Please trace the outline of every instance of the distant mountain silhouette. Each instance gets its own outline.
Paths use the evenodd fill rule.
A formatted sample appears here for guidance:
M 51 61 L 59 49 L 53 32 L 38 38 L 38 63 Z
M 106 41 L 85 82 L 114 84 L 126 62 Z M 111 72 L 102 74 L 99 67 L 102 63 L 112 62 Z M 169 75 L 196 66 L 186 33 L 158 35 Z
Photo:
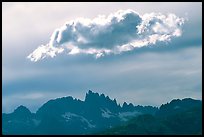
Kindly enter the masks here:
M 163 103 L 161 106 L 159 110 L 160 111 L 157 111 L 156 115 L 162 116 L 162 115 L 166 116 L 167 115 L 172 115 L 177 113 L 186 111 L 192 108 L 200 107 L 202 104 L 203 103 L 199 100 L 195 100 L 190 98 L 186 98 L 181 100 L 179 99 L 175 99 L 173 100 L 169 103 L 163 105 Z
M 105 130 L 122 125 L 128 122 L 133 118 L 137 118 L 145 116 L 159 117 L 163 117 L 167 114 L 174 114 L 174 109 L 178 109 L 184 111 L 188 111 L 188 108 L 196 108 L 193 106 L 200 107 L 201 105 L 201 101 L 191 99 L 177 100 L 173 100 L 171 103 L 163 105 L 159 108 L 150 106 L 135 106 L 131 103 L 127 104 L 125 101 L 121 107 L 117 102 L 116 99 L 111 99 L 103 94 L 94 93 L 90 89 L 86 94 L 85 100 L 83 101 L 74 98 L 70 96 L 66 97 L 58 98 L 47 102 L 38 109 L 36 113 L 31 113 L 27 107 L 21 106 L 15 109 L 13 113 L 7 114 L 3 113 L 2 118 L 2 128 L 3 134 L 45 134 L 49 135 L 54 134 L 60 135 L 61 134 L 92 134 L 99 133 Z
M 190 135 L 201 135 L 202 133 L 202 102 L 199 100 L 194 100 L 190 98 L 185 98 L 187 99 L 181 99 L 183 100 L 177 99 L 173 100 L 169 103 L 162 105 L 156 113 L 155 115 L 146 114 L 135 117 L 131 119 L 119 126 L 113 127 L 115 128 L 108 129 L 102 132 L 97 133 L 99 134 L 108 135 L 133 135 L 131 134 L 138 135 Z

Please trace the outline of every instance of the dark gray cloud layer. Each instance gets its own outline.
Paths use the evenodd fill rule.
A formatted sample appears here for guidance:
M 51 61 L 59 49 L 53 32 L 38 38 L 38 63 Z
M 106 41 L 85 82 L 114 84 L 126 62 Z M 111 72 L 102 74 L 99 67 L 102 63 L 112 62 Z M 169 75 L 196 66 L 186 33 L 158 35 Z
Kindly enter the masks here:
M 93 60 L 83 63 L 78 62 L 89 60 L 89 58 L 84 56 L 79 61 L 73 58 L 68 61 L 66 56 L 62 57 L 56 57 L 54 62 L 46 62 L 34 64 L 39 67 L 29 71 L 33 72 L 36 70 L 43 69 L 42 73 L 35 72 L 35 75 L 22 78 L 20 78 L 21 80 L 10 82 L 3 85 L 5 100 L 11 95 L 15 98 L 15 92 L 18 99 L 19 93 L 23 93 L 24 95 L 33 97 L 29 102 L 27 98 L 21 98 L 18 102 L 14 103 L 10 100 L 10 104 L 4 105 L 8 107 L 10 105 L 18 105 L 22 102 L 26 103 L 29 107 L 32 103 L 37 106 L 49 99 L 58 97 L 71 95 L 84 100 L 85 93 L 90 89 L 100 93 L 104 93 L 118 100 L 120 102 L 127 101 L 136 104 L 151 105 L 158 105 L 167 100 L 170 100 L 174 98 L 178 98 L 191 97 L 200 99 L 201 95 L 201 57 L 202 53 L 200 45 L 196 47 L 190 47 L 174 51 L 165 51 L 160 52 L 149 49 L 145 52 L 138 54 L 131 54 L 111 60 L 106 60 L 106 58 L 102 58 L 96 61 Z M 37 99 L 40 103 L 35 102 Z M 71 63 L 75 60 L 75 64 Z M 32 65 L 28 68 L 32 69 Z M 33 110 L 36 110 L 32 107 Z

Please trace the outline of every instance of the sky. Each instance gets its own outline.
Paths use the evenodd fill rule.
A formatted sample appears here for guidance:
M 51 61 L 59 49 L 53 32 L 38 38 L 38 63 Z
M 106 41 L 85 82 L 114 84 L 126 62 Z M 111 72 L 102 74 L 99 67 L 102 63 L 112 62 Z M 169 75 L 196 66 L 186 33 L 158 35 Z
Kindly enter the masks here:
M 103 93 L 116 100 L 121 104 L 125 101 L 137 105 L 148 105 L 159 106 L 163 103 L 168 102 L 175 98 L 183 98 L 190 97 L 196 99 L 202 99 L 202 11 L 202 2 L 197 2 L 191 3 L 187 2 L 165 3 L 160 2 L 156 3 L 146 2 L 121 2 L 73 3 L 69 2 L 65 3 L 10 3 L 2 2 L 2 111 L 8 113 L 13 111 L 17 106 L 24 105 L 34 112 L 43 104 L 49 100 L 65 96 L 70 96 L 84 100 L 86 92 L 90 89 L 95 92 Z

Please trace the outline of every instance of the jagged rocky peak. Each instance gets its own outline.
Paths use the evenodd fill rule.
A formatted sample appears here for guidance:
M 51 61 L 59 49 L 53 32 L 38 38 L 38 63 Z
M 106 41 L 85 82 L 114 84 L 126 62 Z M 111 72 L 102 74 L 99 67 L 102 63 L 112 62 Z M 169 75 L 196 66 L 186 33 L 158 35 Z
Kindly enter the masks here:
M 26 107 L 22 105 L 21 105 L 15 109 L 14 112 L 16 114 L 31 114 L 30 110 Z
M 89 90 L 87 94 L 86 92 L 85 102 L 88 104 L 93 104 L 94 102 L 95 106 L 102 107 L 118 107 L 116 99 L 113 100 L 109 98 L 110 97 L 103 94 L 95 93 L 93 91 Z
M 135 106 L 131 103 L 127 104 L 127 102 L 124 102 L 122 106 L 123 107 L 133 107 Z
M 88 94 L 93 94 L 94 92 L 90 90 L 89 89 Z
M 127 103 L 125 101 L 122 106 L 122 107 L 126 107 L 127 105 Z
M 89 90 L 88 93 L 86 93 L 85 101 L 87 102 L 88 101 L 95 101 L 93 100 L 99 99 L 100 95 L 97 93 L 92 92 L 94 91 Z
M 86 93 L 85 101 L 89 101 L 92 100 L 90 101 L 99 100 L 108 101 L 112 101 L 116 102 L 116 99 L 115 101 L 110 99 L 109 96 L 105 96 L 102 92 L 102 94 L 96 93 L 98 92 L 94 92 L 90 90 L 89 89 L 88 93 Z
M 117 102 L 115 98 L 114 98 L 113 102 L 116 104 L 117 104 Z
M 127 102 L 124 102 L 122 106 L 122 109 L 125 111 L 130 111 L 134 110 L 134 105 L 131 103 L 128 104 Z
M 86 96 L 96 95 L 99 96 L 99 94 L 94 92 L 90 90 L 86 93 Z

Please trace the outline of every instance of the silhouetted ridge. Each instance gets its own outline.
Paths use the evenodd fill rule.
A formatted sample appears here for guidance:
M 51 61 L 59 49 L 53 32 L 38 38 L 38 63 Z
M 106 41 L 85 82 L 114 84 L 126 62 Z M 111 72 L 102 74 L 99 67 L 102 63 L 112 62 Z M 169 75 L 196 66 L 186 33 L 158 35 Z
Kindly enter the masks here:
M 157 111 L 157 115 L 168 115 L 166 114 L 170 115 L 178 113 L 182 111 L 184 111 L 192 108 L 199 107 L 201 107 L 199 106 L 203 103 L 199 100 L 195 100 L 190 98 L 186 98 L 181 100 L 179 99 L 175 99 L 170 102 L 171 103 L 162 104 L 160 107 L 158 113 Z
M 201 117 L 201 101 L 195 100 L 189 98 L 181 100 L 179 99 L 172 100 L 171 102 L 163 105 L 159 108 L 150 106 L 141 106 L 139 105 L 135 106 L 131 103 L 124 102 L 122 106 L 118 105 L 116 99 L 111 99 L 103 94 L 95 93 L 90 90 L 86 93 L 84 102 L 71 96 L 54 99 L 48 101 L 40 107 L 36 113 L 31 113 L 29 109 L 24 106 L 19 106 L 13 113 L 7 114 L 2 114 L 2 129 L 4 134 L 59 134 L 92 134 L 113 127 L 118 126 L 125 123 L 133 118 L 136 118 L 136 122 L 131 122 L 127 125 L 133 130 L 126 129 L 126 125 L 122 131 L 129 133 L 138 133 L 142 128 L 145 134 L 147 129 L 149 134 L 150 133 L 157 131 L 159 134 L 161 129 L 166 133 L 164 129 L 163 124 L 167 126 L 172 129 L 176 133 L 184 133 L 183 129 L 184 129 L 188 129 L 189 133 L 197 133 L 201 131 L 200 125 Z M 167 123 L 160 123 L 157 118 L 161 118 L 168 119 Z M 180 126 L 183 122 L 187 124 L 184 128 Z M 181 119 L 182 123 L 178 123 L 177 124 L 177 119 Z M 152 131 L 152 127 L 156 126 L 156 130 Z M 192 128 L 192 125 L 199 128 Z M 177 127 L 179 130 L 180 132 L 177 131 Z M 179 127 L 176 126 L 180 124 Z
M 19 107 L 15 109 L 13 113 L 16 115 L 22 115 L 22 116 L 26 115 L 30 115 L 31 114 L 30 110 L 26 107 L 22 105 L 19 106 Z
M 93 91 L 89 90 L 87 94 L 86 92 L 85 103 L 88 106 L 93 106 L 94 103 L 94 108 L 105 108 L 110 109 L 114 111 L 118 111 L 120 108 L 120 107 L 117 103 L 116 99 L 113 100 L 108 97 L 110 96 L 106 96 L 103 94 L 94 93 Z
M 123 111 L 133 111 L 135 108 L 133 104 L 131 103 L 127 104 L 125 101 L 122 106 Z
M 69 96 L 68 97 L 64 97 L 55 99 L 56 100 L 51 100 L 46 103 L 41 107 L 40 107 L 36 113 L 37 115 L 42 116 L 51 115 L 62 114 L 68 111 L 71 112 L 79 112 L 83 102 L 80 100 L 72 98 L 74 97 Z

